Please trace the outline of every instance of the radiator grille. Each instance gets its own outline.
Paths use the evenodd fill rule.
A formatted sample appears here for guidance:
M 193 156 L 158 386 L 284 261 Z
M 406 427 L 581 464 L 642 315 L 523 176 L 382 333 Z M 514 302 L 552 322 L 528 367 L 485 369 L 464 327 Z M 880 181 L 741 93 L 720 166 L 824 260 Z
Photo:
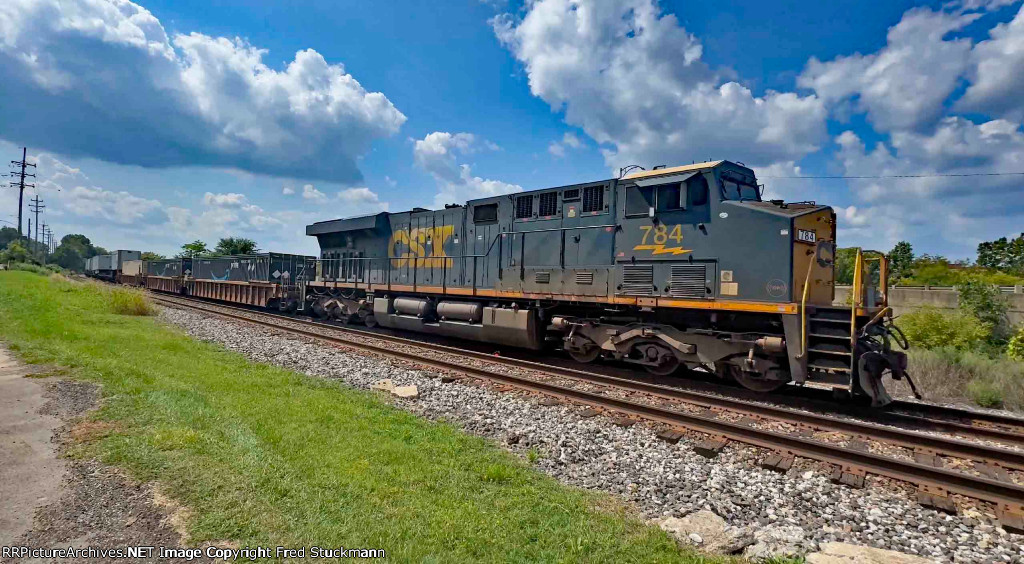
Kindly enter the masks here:
M 604 185 L 599 185 L 597 186 L 591 186 L 583 188 L 582 207 L 582 213 L 603 211 L 604 207 L 603 201 L 604 189 Z
M 542 284 L 546 284 L 550 283 L 550 277 L 551 275 L 549 271 L 544 271 L 542 272 L 535 272 L 535 283 Z
M 516 198 L 515 204 L 515 217 L 518 219 L 529 218 L 533 216 L 533 195 L 526 195 Z
M 576 284 L 581 285 L 592 285 L 594 278 L 594 273 L 590 271 L 584 272 L 575 272 L 575 280 Z
M 670 288 L 669 295 L 676 297 L 701 298 L 705 297 L 706 291 L 705 281 L 706 275 L 706 265 L 702 264 L 676 264 L 671 266 Z
M 557 204 L 558 192 L 550 192 L 539 195 L 539 215 L 543 217 L 546 216 L 554 216 L 557 212 Z
M 563 201 L 574 201 L 580 198 L 580 189 L 568 189 L 563 192 Z
M 623 275 L 622 291 L 624 294 L 639 295 L 649 295 L 653 294 L 653 265 L 624 265 L 622 269 Z

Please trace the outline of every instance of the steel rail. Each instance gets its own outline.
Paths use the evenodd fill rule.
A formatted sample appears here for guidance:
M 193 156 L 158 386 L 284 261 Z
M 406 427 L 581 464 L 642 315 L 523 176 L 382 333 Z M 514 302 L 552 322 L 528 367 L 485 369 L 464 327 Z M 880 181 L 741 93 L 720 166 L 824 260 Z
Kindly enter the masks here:
M 216 304 L 216 306 L 259 315 L 266 315 L 298 323 L 308 323 L 331 330 L 389 342 L 455 354 L 497 364 L 535 371 L 588 383 L 597 383 L 670 400 L 679 401 L 711 409 L 723 409 L 757 417 L 778 420 L 819 429 L 846 433 L 867 439 L 885 442 L 913 449 L 924 449 L 935 453 L 1024 470 L 1024 451 L 1002 448 L 950 438 L 882 426 L 766 404 L 691 391 L 674 387 L 632 380 L 596 373 L 582 371 L 440 345 L 430 344 L 406 338 L 314 322 L 301 322 L 276 314 Z M 952 432 L 973 432 L 973 427 L 949 423 Z M 1024 436 L 1010 435 L 1023 444 Z
M 1024 487 L 1009 483 L 838 446 L 822 442 L 755 428 L 699 415 L 695 415 L 527 378 L 506 374 L 464 364 L 424 357 L 414 353 L 341 338 L 294 327 L 284 327 L 279 324 L 171 300 L 157 300 L 176 305 L 182 305 L 224 317 L 263 326 L 346 347 L 360 349 L 430 367 L 457 372 L 539 393 L 573 400 L 580 403 L 605 407 L 624 414 L 725 438 L 771 450 L 822 461 L 844 467 L 856 467 L 868 472 L 921 486 L 930 486 L 996 504 L 1000 507 L 1019 507 L 1024 504 Z

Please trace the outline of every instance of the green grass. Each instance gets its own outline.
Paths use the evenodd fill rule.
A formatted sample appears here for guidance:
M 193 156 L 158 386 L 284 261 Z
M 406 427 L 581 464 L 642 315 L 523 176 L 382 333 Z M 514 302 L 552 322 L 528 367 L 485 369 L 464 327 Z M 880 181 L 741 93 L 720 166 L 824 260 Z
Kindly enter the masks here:
M 192 543 L 224 538 L 245 545 L 338 546 L 386 549 L 392 561 L 441 562 L 469 561 L 694 562 L 719 561 L 681 550 L 665 533 L 640 521 L 613 498 L 562 486 L 490 443 L 443 424 L 432 423 L 393 408 L 370 394 L 266 365 L 254 364 L 215 345 L 197 342 L 151 318 L 110 313 L 109 294 L 91 284 L 52 279 L 23 272 L 0 272 L 0 336 L 29 361 L 67 367 L 73 375 L 102 384 L 104 402 L 93 426 L 103 430 L 77 449 L 81 456 L 98 456 L 143 480 L 158 480 L 166 493 L 192 510 L 187 526 Z
M 912 347 L 908 352 L 909 369 L 917 387 L 929 401 L 969 401 L 983 407 L 1003 407 L 1011 410 L 1024 411 L 1024 362 L 1013 360 L 1005 356 L 993 356 L 984 352 L 960 351 L 951 348 L 929 349 Z M 900 384 L 905 392 L 910 389 Z

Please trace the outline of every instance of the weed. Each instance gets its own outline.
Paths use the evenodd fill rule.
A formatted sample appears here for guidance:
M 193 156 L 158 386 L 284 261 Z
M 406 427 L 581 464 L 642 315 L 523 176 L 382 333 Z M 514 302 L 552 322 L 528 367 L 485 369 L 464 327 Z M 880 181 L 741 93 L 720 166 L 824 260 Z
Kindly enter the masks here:
M 539 450 L 535 447 L 531 447 L 527 452 L 527 460 L 532 464 L 536 463 L 541 458 L 541 454 Z
M 896 323 L 914 347 L 921 347 L 929 349 L 950 348 L 963 351 L 975 349 L 991 336 L 991 327 L 974 316 L 964 312 L 946 312 L 933 307 L 923 307 L 915 311 L 897 317 Z
M 110 290 L 110 306 L 113 312 L 122 315 L 147 316 L 151 316 L 156 314 L 156 310 L 145 295 L 141 291 L 134 289 L 117 287 Z
M 1002 406 L 1003 402 L 1003 397 L 1001 391 L 992 383 L 986 380 L 979 379 L 968 382 L 967 387 L 968 396 L 979 406 L 989 408 L 997 408 Z

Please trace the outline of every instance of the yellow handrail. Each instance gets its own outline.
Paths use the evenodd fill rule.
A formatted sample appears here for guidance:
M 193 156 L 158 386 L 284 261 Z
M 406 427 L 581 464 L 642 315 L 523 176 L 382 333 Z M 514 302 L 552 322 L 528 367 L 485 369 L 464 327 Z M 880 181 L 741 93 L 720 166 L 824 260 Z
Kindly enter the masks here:
M 806 355 L 807 339 L 806 326 L 807 322 L 806 303 L 808 298 L 809 288 L 809 281 L 815 260 L 811 260 L 808 265 L 807 271 L 805 277 L 805 281 L 802 293 L 801 305 L 800 309 L 801 315 L 801 334 L 802 342 L 800 358 L 802 358 Z
M 862 274 L 863 268 L 863 255 L 862 250 L 858 248 L 857 250 L 854 273 L 853 287 L 851 288 L 852 294 L 851 317 L 850 337 L 851 339 L 851 352 L 856 345 L 856 319 L 857 309 L 862 299 L 862 291 L 863 278 Z

